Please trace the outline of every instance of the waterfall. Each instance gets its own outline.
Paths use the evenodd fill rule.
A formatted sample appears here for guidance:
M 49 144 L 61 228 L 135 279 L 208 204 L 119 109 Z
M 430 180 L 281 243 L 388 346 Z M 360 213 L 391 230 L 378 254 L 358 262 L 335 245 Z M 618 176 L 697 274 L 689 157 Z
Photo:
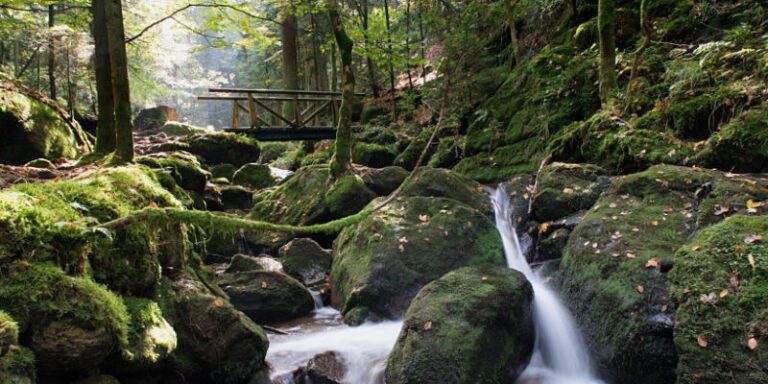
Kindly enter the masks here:
M 490 194 L 494 208 L 496 224 L 502 239 L 507 266 L 524 274 L 530 282 L 534 292 L 533 311 L 536 334 L 534 355 L 528 367 L 518 380 L 518 383 L 529 383 L 552 384 L 602 383 L 594 373 L 587 348 L 569 312 L 556 295 L 529 266 L 526 260 L 511 219 L 511 207 L 506 191 L 501 186 Z

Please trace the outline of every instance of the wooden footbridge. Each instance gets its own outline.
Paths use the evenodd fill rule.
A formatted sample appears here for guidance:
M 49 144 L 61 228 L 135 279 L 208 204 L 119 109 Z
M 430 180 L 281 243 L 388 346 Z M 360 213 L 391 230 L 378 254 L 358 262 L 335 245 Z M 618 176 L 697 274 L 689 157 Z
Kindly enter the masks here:
M 341 101 L 341 92 L 300 90 L 229 88 L 213 88 L 208 91 L 217 95 L 198 96 L 199 101 L 232 101 L 232 126 L 224 128 L 225 131 L 248 134 L 261 141 L 286 141 L 331 139 L 335 138 L 335 127 L 338 120 L 338 112 Z M 286 110 L 293 110 L 292 116 L 287 116 Z M 361 93 L 355 93 L 358 98 L 366 95 Z

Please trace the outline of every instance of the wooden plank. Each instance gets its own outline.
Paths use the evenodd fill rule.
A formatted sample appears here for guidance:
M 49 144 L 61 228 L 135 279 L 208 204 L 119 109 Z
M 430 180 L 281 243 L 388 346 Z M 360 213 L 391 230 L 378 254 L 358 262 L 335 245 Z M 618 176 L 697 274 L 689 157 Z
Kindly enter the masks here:
M 332 102 L 328 101 L 320 105 L 313 111 L 308 114 L 308 116 L 306 113 L 306 120 L 310 120 L 314 118 L 316 116 L 325 108 Z
M 213 96 L 205 95 L 203 96 L 198 96 L 196 100 L 205 101 L 230 101 L 234 100 L 243 101 L 247 101 L 249 97 L 245 96 Z M 337 100 L 341 99 L 338 97 L 334 97 L 329 96 L 325 97 L 299 97 L 297 101 L 304 102 L 323 102 L 336 99 Z M 291 101 L 294 99 L 291 97 L 274 97 L 254 96 L 254 99 L 265 101 L 277 101 L 282 102 Z
M 233 116 L 232 120 L 233 124 L 234 127 L 238 127 L 240 126 L 239 115 L 240 106 L 239 102 L 236 100 L 234 101 L 233 102 Z
M 224 131 L 245 134 L 259 141 L 296 141 L 313 140 L 334 139 L 336 132 L 335 128 L 323 127 L 307 127 L 300 129 L 280 127 L 264 127 L 261 129 L 237 128 L 226 128 Z
M 313 95 L 342 96 L 341 92 L 324 91 L 306 90 L 296 90 L 274 89 L 259 89 L 237 88 L 210 88 L 208 92 L 217 93 L 242 93 L 265 94 L 301 95 Z M 365 93 L 355 93 L 354 96 L 365 96 Z

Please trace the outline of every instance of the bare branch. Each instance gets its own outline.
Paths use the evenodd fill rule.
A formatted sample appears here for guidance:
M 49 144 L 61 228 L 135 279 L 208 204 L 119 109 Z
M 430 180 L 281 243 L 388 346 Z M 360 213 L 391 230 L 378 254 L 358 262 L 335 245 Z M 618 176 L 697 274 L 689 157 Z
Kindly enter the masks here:
M 131 43 L 142 36 L 151 29 L 164 22 L 175 17 L 176 15 L 194 7 L 201 7 L 225 9 L 230 9 L 256 19 L 273 23 L 279 25 L 278 21 L 260 16 L 254 14 L 248 11 L 232 5 L 211 3 L 190 3 L 185 6 L 178 9 L 172 12 L 168 15 L 153 22 L 148 25 L 135 35 L 126 39 L 126 43 Z

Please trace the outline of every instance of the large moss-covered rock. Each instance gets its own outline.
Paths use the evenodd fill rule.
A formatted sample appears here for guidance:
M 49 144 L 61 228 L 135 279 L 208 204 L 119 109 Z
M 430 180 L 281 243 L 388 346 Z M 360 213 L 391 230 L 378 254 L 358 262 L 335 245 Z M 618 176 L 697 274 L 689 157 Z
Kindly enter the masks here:
M 372 199 L 376 198 L 376 194 L 366 186 L 362 178 L 356 175 L 349 175 L 336 180 L 330 187 L 325 195 L 325 201 L 333 218 L 340 218 L 351 215 L 358 212 L 366 206 Z
M 449 273 L 422 288 L 414 299 L 405 315 L 404 322 L 397 343 L 389 356 L 386 371 L 386 381 L 391 384 L 466 383 L 512 383 L 527 365 L 533 352 L 535 335 L 530 306 L 533 296 L 531 285 L 521 273 L 504 268 L 484 269 L 465 267 Z
M 19 326 L 11 316 L 0 310 L 0 376 L 2 384 L 22 384 L 33 383 L 36 376 L 34 354 L 27 348 L 19 345 Z
M 205 133 L 207 131 L 203 128 L 194 126 L 190 124 L 176 121 L 166 121 L 158 131 L 168 135 L 177 136 L 183 136 L 201 133 Z
M 480 212 L 454 200 L 443 198 L 421 197 L 404 197 L 394 201 L 356 225 L 345 228 L 334 243 L 334 260 L 332 268 L 333 294 L 335 304 L 342 308 L 349 320 L 367 312 L 372 315 L 390 318 L 401 316 L 412 299 L 421 287 L 449 271 L 464 265 L 504 265 L 500 238 L 493 223 Z
M 739 215 L 727 219 L 702 231 L 675 255 L 675 264 L 670 273 L 672 288 L 672 299 L 676 309 L 676 316 L 674 338 L 679 353 L 678 384 L 710 384 L 730 382 L 747 384 L 768 383 L 767 359 L 764 355 L 768 339 L 768 250 L 768 216 L 748 217 Z
M 156 130 L 164 126 L 167 122 L 178 119 L 178 114 L 177 110 L 168 106 L 160 105 L 156 107 L 142 109 L 135 118 L 134 123 L 134 130 L 138 132 L 143 132 Z
M 275 322 L 292 319 L 309 313 L 314 307 L 314 301 L 309 291 L 298 281 L 284 274 L 270 271 L 248 271 L 233 273 L 225 273 L 218 277 L 218 283 L 229 296 L 234 307 L 246 314 L 255 321 L 262 322 Z
M 44 372 L 85 372 L 98 366 L 115 349 L 124 350 L 127 346 L 130 320 L 125 306 L 119 297 L 89 279 L 68 276 L 59 268 L 46 264 L 31 264 L 24 262 L 16 262 L 3 269 L 0 281 L 0 310 L 5 311 L 18 321 L 20 333 L 29 340 L 31 349 L 35 352 L 38 369 Z
M 387 146 L 373 143 L 357 142 L 354 146 L 352 152 L 352 160 L 354 163 L 376 168 L 379 168 L 389 166 L 395 161 L 396 154 L 394 150 Z
M 379 196 L 388 195 L 399 187 L 408 175 L 408 172 L 403 168 L 395 166 L 388 166 L 390 167 L 378 168 L 366 168 L 358 170 L 359 177 L 361 176 L 366 185 Z
M 452 171 L 446 169 L 425 167 L 418 170 L 411 181 L 406 185 L 402 192 L 403 196 L 418 196 L 441 197 L 449 198 L 458 201 L 483 212 L 490 213 L 491 209 L 490 203 L 482 185 L 471 179 Z
M 229 133 L 213 133 L 211 134 L 204 134 L 194 135 L 188 138 L 188 151 L 202 158 L 206 163 L 210 165 L 226 163 L 239 167 L 248 163 L 257 163 L 260 156 L 260 150 L 258 144 L 255 140 L 249 138 L 241 135 Z
M 325 194 L 329 184 L 329 171 L 327 166 L 309 166 L 300 169 L 291 177 L 274 189 L 261 192 L 254 196 L 254 205 L 248 217 L 252 219 L 276 223 L 298 225 L 304 225 L 322 222 L 330 219 L 330 211 L 325 200 Z M 260 249 L 258 251 L 278 248 L 290 239 L 289 234 L 263 231 L 247 233 L 248 241 Z
M 19 93 L 4 89 L 0 89 L 0 163 L 16 165 L 22 165 L 29 161 L 40 158 L 44 158 L 52 160 L 62 157 L 71 158 L 76 157 L 78 153 L 76 138 L 71 128 L 56 111 L 44 103 Z
M 204 170 L 195 156 L 183 151 L 177 151 L 169 153 L 156 153 L 146 156 L 136 158 L 136 162 L 147 166 L 151 168 L 164 169 L 172 176 L 178 185 L 187 190 L 201 194 L 203 193 L 208 179 L 211 177 L 210 173 Z
M 304 284 L 308 286 L 324 282 L 325 274 L 329 272 L 332 260 L 331 253 L 327 250 L 322 248 L 318 243 L 311 239 L 307 238 L 296 238 L 279 249 L 279 255 L 285 272 L 301 280 Z
M 764 103 L 762 107 L 747 111 L 730 121 L 709 138 L 702 153 L 698 155 L 697 160 L 701 160 L 705 165 L 716 167 L 725 170 L 734 170 L 744 172 L 759 172 L 768 170 L 768 104 Z
M 248 163 L 244 165 L 235 172 L 232 177 L 232 183 L 240 185 L 253 189 L 260 189 L 272 186 L 276 184 L 276 179 L 272 176 L 270 166 L 265 164 Z
M 264 330 L 242 313 L 238 311 L 224 298 L 209 288 L 210 284 L 205 283 L 187 272 L 182 272 L 175 276 L 163 279 L 158 299 L 162 309 L 176 331 L 178 343 L 176 352 L 169 356 L 173 375 L 181 374 L 193 382 L 225 384 L 246 383 L 262 368 L 269 343 Z
M 747 200 L 761 201 L 768 198 L 768 191 L 753 180 L 745 177 L 729 177 L 718 171 L 670 166 L 654 166 L 646 171 L 620 178 L 603 193 L 593 208 L 589 210 L 570 236 L 562 261 L 560 279 L 567 298 L 596 356 L 597 363 L 618 383 L 673 383 L 676 379 L 677 354 L 673 339 L 675 306 L 670 296 L 667 270 L 673 265 L 675 252 L 695 231 L 736 212 L 747 212 Z
M 571 164 L 555 162 L 544 167 L 538 175 L 537 191 L 533 203 L 533 213 L 538 220 L 544 222 L 561 218 L 578 211 L 590 208 L 597 200 L 600 194 L 610 184 L 610 180 L 602 168 L 589 164 Z
M 131 368 L 151 366 L 161 361 L 174 352 L 177 346 L 177 339 L 176 332 L 165 318 L 159 305 L 155 302 L 146 298 L 127 297 L 123 299 L 131 319 L 131 328 L 129 334 L 128 361 L 119 363 L 122 367 L 127 363 Z

